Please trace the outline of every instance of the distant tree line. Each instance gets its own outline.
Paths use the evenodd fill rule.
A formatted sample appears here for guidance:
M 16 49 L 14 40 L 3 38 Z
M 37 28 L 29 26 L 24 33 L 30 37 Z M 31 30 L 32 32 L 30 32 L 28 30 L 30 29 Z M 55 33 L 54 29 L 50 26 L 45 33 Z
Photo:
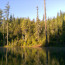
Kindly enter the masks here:
M 43 45 L 44 47 L 46 38 L 45 35 L 45 26 L 44 15 L 42 20 L 41 20 L 38 18 L 35 22 L 34 18 L 33 20 L 30 20 L 29 16 L 28 18 L 16 18 L 13 16 L 11 14 L 9 19 L 9 11 L 10 7 L 9 4 L 7 4 L 4 11 L 5 11 L 5 15 L 7 16 L 3 16 L 3 14 L 4 14 L 2 9 L 0 9 L 0 46 L 8 45 L 13 46 L 28 46 L 39 45 Z M 48 18 L 47 21 L 47 32 L 48 46 L 65 46 L 64 42 L 65 44 L 65 13 L 62 13 L 60 10 L 60 13 L 57 13 L 57 17 L 55 19 L 55 17 L 51 19 L 52 18 Z

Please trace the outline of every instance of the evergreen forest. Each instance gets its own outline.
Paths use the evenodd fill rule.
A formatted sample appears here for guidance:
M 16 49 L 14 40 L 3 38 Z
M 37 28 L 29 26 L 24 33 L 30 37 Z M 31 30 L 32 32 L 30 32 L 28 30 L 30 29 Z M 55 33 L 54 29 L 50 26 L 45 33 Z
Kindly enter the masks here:
M 0 46 L 4 46 L 8 45 L 9 46 L 45 46 L 46 42 L 45 26 L 45 20 L 43 15 L 43 19 L 41 20 L 40 20 L 38 15 L 36 19 L 35 21 L 35 19 L 31 20 L 30 20 L 29 16 L 28 18 L 15 18 L 14 15 L 9 15 L 9 13 L 10 7 L 8 3 L 7 5 L 6 5 L 4 10 L 0 9 Z M 57 16 L 52 18 L 47 17 L 49 18 L 46 20 L 47 26 L 47 36 L 48 46 L 51 47 L 65 47 L 65 13 L 60 10 L 60 13 L 57 13 Z M 37 13 L 38 14 L 38 10 Z

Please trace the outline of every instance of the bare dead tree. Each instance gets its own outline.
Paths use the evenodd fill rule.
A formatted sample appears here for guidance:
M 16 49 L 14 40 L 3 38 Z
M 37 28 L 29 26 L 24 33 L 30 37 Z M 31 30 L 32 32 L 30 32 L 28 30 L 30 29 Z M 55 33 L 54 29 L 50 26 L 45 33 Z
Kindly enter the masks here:
M 46 45 L 44 46 L 48 46 L 47 35 L 47 27 L 46 16 L 46 4 L 45 0 L 44 1 L 44 9 L 45 21 L 45 29 L 46 41 Z

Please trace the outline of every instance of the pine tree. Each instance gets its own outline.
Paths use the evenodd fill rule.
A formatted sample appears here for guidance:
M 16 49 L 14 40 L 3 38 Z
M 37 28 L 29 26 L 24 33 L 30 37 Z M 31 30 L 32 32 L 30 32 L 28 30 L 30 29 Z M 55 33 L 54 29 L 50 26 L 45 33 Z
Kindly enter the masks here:
M 27 41 L 27 37 L 28 27 L 28 22 L 26 18 L 25 20 L 23 20 L 22 24 L 21 22 L 22 27 L 21 25 L 22 31 L 22 35 L 23 35 L 25 39 L 25 43 Z
M 9 1 L 5 7 L 6 8 L 5 11 L 6 16 L 7 20 L 7 46 L 8 44 L 8 23 L 9 19 L 8 21 L 9 17 L 9 12 L 10 8 Z
M 41 31 L 40 26 L 40 21 L 38 17 L 38 5 L 37 7 L 37 17 L 35 25 L 35 36 L 37 41 L 39 41 L 39 36 Z

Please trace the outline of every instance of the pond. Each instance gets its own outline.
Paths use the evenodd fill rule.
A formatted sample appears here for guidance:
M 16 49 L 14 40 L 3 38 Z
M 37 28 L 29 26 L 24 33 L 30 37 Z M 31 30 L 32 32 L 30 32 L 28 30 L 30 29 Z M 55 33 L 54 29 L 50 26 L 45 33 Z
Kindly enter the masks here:
M 12 48 L 0 48 L 0 65 L 65 65 L 65 48 L 17 48 L 19 47 L 15 48 L 16 47 Z

